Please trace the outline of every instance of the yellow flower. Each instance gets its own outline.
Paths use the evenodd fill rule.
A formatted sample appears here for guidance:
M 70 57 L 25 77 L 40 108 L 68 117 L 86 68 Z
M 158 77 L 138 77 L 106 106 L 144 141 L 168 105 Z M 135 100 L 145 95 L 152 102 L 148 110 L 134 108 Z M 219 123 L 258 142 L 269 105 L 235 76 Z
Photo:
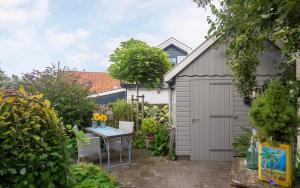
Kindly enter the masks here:
M 108 118 L 107 117 L 107 116 L 103 114 L 102 119 L 103 117 L 102 121 L 105 122 L 106 122 Z
M 99 121 L 99 118 L 100 114 L 98 113 L 94 113 L 93 116 L 93 120 L 98 121 Z

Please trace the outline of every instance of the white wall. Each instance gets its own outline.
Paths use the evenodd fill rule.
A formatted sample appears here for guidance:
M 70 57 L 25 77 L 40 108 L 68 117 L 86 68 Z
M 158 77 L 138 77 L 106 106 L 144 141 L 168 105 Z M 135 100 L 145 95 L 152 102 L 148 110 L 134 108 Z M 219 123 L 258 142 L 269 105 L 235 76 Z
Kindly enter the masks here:
M 139 92 L 140 97 L 142 95 L 146 96 L 145 97 L 145 102 L 149 103 L 150 104 L 168 104 L 169 102 L 169 93 L 168 89 L 163 89 L 159 88 L 153 89 L 141 89 L 140 87 Z M 133 94 L 135 99 L 136 97 L 136 92 L 135 88 L 129 88 L 131 89 L 127 89 L 127 100 L 130 101 L 131 101 L 131 97 Z

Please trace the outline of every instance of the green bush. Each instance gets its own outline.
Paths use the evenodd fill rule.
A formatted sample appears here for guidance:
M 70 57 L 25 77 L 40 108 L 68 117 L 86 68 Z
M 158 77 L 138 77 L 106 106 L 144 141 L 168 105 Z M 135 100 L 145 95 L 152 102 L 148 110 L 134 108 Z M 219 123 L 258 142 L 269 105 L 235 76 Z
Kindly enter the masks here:
M 238 152 L 240 156 L 241 156 L 245 157 L 248 149 L 250 146 L 250 140 L 252 136 L 252 131 L 249 129 L 243 128 L 244 133 L 238 137 L 234 138 L 233 146 L 234 150 Z
M 145 118 L 150 118 L 150 117 L 155 119 L 159 124 L 164 125 L 168 125 L 169 121 L 169 112 L 168 105 L 160 106 L 155 105 L 153 106 L 145 105 L 144 108 L 145 114 Z
M 130 104 L 125 100 L 117 100 L 116 102 L 108 104 L 111 108 L 113 113 L 114 124 L 118 125 L 118 122 L 121 121 L 130 121 L 131 119 L 132 112 L 132 108 Z
M 250 122 L 257 128 L 260 141 L 272 141 L 284 143 L 289 143 L 294 142 L 297 134 L 298 117 L 297 116 L 296 109 L 288 102 L 290 101 L 289 97 L 288 92 L 284 86 L 282 85 L 280 81 L 274 80 L 269 85 L 265 92 L 263 93 L 253 101 L 252 105 L 249 111 Z
M 107 175 L 107 173 L 96 166 L 92 164 L 81 163 L 79 164 L 75 164 L 70 166 L 69 169 L 69 174 L 67 179 L 68 185 L 68 187 L 81 188 L 115 188 L 119 186 L 114 178 L 114 177 Z
M 147 135 L 152 136 L 158 131 L 159 125 L 157 121 L 153 118 L 147 118 L 143 119 L 141 126 L 141 131 L 142 131 L 147 134 Z
M 63 119 L 64 125 L 78 125 L 79 129 L 82 129 L 82 126 L 88 126 L 91 124 L 91 120 L 95 107 L 95 103 L 92 98 L 88 98 L 89 94 L 89 83 L 80 83 L 74 74 L 69 72 L 59 71 L 54 67 L 48 67 L 44 72 L 36 71 L 31 72 L 33 73 L 25 74 L 21 83 L 22 83 L 26 89 L 32 93 L 43 93 L 46 98 L 51 101 L 55 109 Z
M 148 150 L 152 155 L 164 155 L 168 154 L 169 150 L 169 140 L 170 138 L 169 131 L 166 126 L 162 125 L 163 126 L 160 126 L 158 130 L 154 136 L 154 138 L 152 142 L 151 140 Z
M 145 136 L 146 136 L 145 132 L 144 132 L 140 130 L 136 132 L 133 143 L 133 146 L 139 149 L 144 149 L 146 145 L 145 142 Z
M 21 86 L 16 94 L 7 95 L 0 93 L 0 175 L 1 183 L 0 187 L 65 187 L 67 167 L 69 163 L 68 146 L 68 138 L 64 131 L 64 126 L 55 110 L 50 105 L 50 101 L 42 99 L 42 94 L 36 95 L 27 94 Z

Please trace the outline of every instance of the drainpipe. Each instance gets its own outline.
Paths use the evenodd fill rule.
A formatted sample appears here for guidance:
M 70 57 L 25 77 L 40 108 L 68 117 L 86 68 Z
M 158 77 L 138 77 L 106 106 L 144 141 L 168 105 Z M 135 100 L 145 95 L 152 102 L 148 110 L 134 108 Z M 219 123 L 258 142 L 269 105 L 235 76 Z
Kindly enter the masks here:
M 169 126 L 173 127 L 173 125 L 171 125 L 171 121 L 172 123 L 171 119 L 172 115 L 171 117 L 172 107 L 172 91 L 170 85 L 169 87 L 169 107 L 168 105 L 169 113 L 168 117 L 169 119 Z

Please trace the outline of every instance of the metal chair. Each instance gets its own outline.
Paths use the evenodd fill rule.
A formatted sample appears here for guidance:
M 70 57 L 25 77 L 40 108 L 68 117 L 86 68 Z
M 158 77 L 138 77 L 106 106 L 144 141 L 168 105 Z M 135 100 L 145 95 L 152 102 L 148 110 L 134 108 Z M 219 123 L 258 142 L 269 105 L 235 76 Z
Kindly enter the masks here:
M 78 157 L 77 161 L 78 163 L 80 162 L 80 158 L 85 157 L 99 155 L 100 162 L 100 166 L 102 164 L 101 153 L 101 146 L 100 137 L 98 137 L 95 135 L 91 133 L 85 133 L 85 136 L 89 138 L 88 139 L 87 141 L 81 141 L 80 139 L 76 138 L 78 151 Z M 76 124 L 73 128 L 73 130 L 76 136 L 78 135 L 78 127 Z
M 117 138 L 110 141 L 110 148 L 111 150 L 115 150 L 120 152 L 120 162 L 122 162 L 122 153 L 123 149 L 128 149 L 129 145 L 128 140 L 122 137 L 123 138 Z M 134 127 L 134 122 L 123 121 L 119 121 L 119 129 L 122 130 L 126 131 L 130 133 L 133 133 Z

